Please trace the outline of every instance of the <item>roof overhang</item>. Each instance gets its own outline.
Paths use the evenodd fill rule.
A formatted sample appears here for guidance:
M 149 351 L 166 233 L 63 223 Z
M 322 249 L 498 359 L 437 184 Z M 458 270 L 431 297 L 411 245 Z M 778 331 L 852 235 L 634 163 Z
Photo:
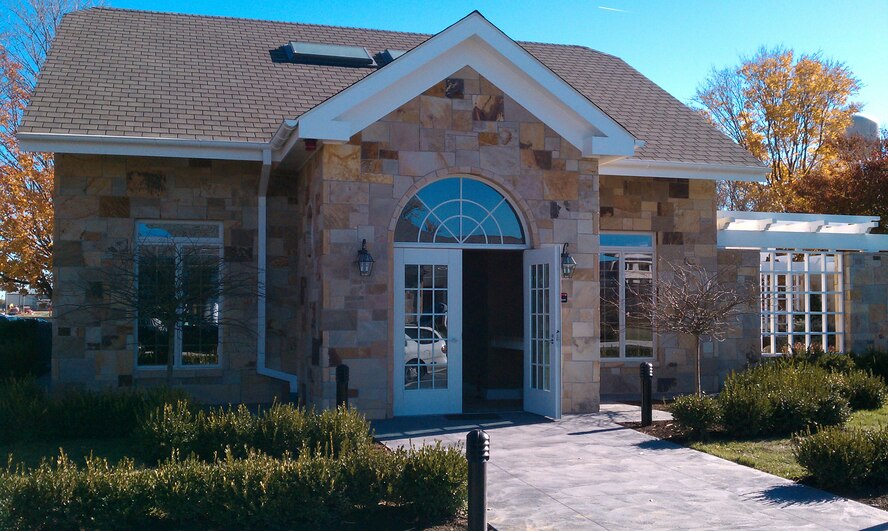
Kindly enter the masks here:
M 633 155 L 638 141 L 634 136 L 532 55 L 475 11 L 382 68 L 342 91 L 298 118 L 299 134 L 302 138 L 344 142 L 360 131 L 424 92 L 430 87 L 466 66 L 473 68 L 580 150 L 584 157 L 625 157 Z
M 764 166 L 755 166 L 712 164 L 650 160 L 631 158 L 625 158 L 611 162 L 602 162 L 599 168 L 600 175 L 607 176 L 651 177 L 714 180 L 726 180 L 756 182 L 765 182 L 770 169 Z
M 756 212 L 719 211 L 717 215 L 718 232 L 717 237 L 717 246 L 723 248 L 771 249 L 820 249 L 871 252 L 888 251 L 888 235 L 869 233 L 878 225 L 879 217 L 858 216 Z
M 19 132 L 17 136 L 22 150 L 37 152 L 112 155 L 193 158 L 257 161 L 263 161 L 263 151 L 270 149 L 270 142 L 241 142 L 214 140 L 196 140 L 155 137 L 139 137 L 96 135 L 81 135 Z

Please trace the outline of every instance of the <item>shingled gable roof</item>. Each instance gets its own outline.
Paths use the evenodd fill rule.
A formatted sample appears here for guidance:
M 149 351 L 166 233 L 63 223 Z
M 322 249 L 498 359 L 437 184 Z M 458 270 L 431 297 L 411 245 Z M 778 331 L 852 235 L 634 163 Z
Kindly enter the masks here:
M 424 34 L 101 8 L 92 8 L 65 16 L 18 134 L 25 148 L 46 146 L 50 137 L 60 146 L 68 137 L 73 141 L 88 137 L 98 141 L 150 138 L 167 145 L 189 145 L 221 142 L 233 149 L 248 149 L 268 143 L 282 122 L 295 119 L 375 71 L 371 69 L 296 64 L 282 60 L 280 47 L 291 40 L 363 46 L 373 52 L 389 49 L 411 50 L 431 37 Z M 683 163 L 705 167 L 726 167 L 762 173 L 759 162 L 699 116 L 617 57 L 583 47 L 519 42 L 522 47 L 645 144 L 629 161 L 636 164 Z
M 467 66 L 479 73 L 493 84 L 505 90 L 511 98 L 553 129 L 588 157 L 598 156 L 605 160 L 632 156 L 639 142 L 623 127 L 486 19 L 479 12 L 475 11 L 403 55 L 386 67 L 354 84 L 298 118 L 298 134 L 304 137 L 328 140 L 348 141 L 352 136 L 409 101 L 442 79 Z

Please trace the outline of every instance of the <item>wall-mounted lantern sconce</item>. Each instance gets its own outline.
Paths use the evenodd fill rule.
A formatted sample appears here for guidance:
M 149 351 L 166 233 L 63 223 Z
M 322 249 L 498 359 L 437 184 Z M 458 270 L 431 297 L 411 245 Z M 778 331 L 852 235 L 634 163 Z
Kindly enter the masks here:
M 568 253 L 567 248 L 569 245 L 568 243 L 564 243 L 561 255 L 561 265 L 562 277 L 567 279 L 571 278 L 577 265 L 577 263 L 573 257 Z
M 362 247 L 358 252 L 358 256 L 356 262 L 361 276 L 371 276 L 373 265 L 375 260 L 373 258 L 367 250 L 366 245 L 366 239 L 363 239 L 362 243 Z

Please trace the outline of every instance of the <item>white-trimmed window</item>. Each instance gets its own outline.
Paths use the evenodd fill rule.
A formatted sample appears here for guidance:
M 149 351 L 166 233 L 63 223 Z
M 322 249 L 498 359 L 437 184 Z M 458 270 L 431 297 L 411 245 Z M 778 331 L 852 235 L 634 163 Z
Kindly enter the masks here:
M 761 252 L 760 268 L 762 353 L 775 355 L 785 353 L 792 347 L 816 348 L 840 352 L 844 350 L 843 324 L 844 313 L 842 261 L 842 253 L 788 250 L 771 250 Z
M 137 304 L 136 365 L 143 368 L 166 367 L 172 355 L 174 367 L 216 366 L 219 362 L 220 346 L 221 271 L 223 241 L 221 224 L 213 222 L 163 221 L 139 221 L 136 225 L 136 289 Z
M 602 359 L 641 359 L 654 357 L 654 337 L 652 323 L 640 310 L 641 302 L 652 293 L 655 278 L 653 236 L 648 233 L 601 233 L 600 238 L 599 271 L 600 287 L 600 354 Z

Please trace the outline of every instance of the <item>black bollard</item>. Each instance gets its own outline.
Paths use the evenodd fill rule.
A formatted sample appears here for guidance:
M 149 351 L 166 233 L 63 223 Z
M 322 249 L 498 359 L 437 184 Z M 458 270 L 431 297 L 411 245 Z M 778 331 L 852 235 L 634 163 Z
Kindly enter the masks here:
M 640 364 L 640 372 L 642 396 L 641 413 L 641 426 L 643 427 L 652 425 L 652 395 L 651 391 L 653 376 L 653 365 L 647 361 Z
M 349 368 L 346 364 L 341 364 L 336 367 L 336 405 L 338 406 L 342 405 L 348 408 L 348 395 L 349 373 Z
M 487 526 L 486 502 L 487 498 L 487 463 L 490 453 L 490 437 L 484 430 L 476 429 L 468 433 L 466 439 L 466 458 L 468 462 L 468 531 L 487 531 Z

